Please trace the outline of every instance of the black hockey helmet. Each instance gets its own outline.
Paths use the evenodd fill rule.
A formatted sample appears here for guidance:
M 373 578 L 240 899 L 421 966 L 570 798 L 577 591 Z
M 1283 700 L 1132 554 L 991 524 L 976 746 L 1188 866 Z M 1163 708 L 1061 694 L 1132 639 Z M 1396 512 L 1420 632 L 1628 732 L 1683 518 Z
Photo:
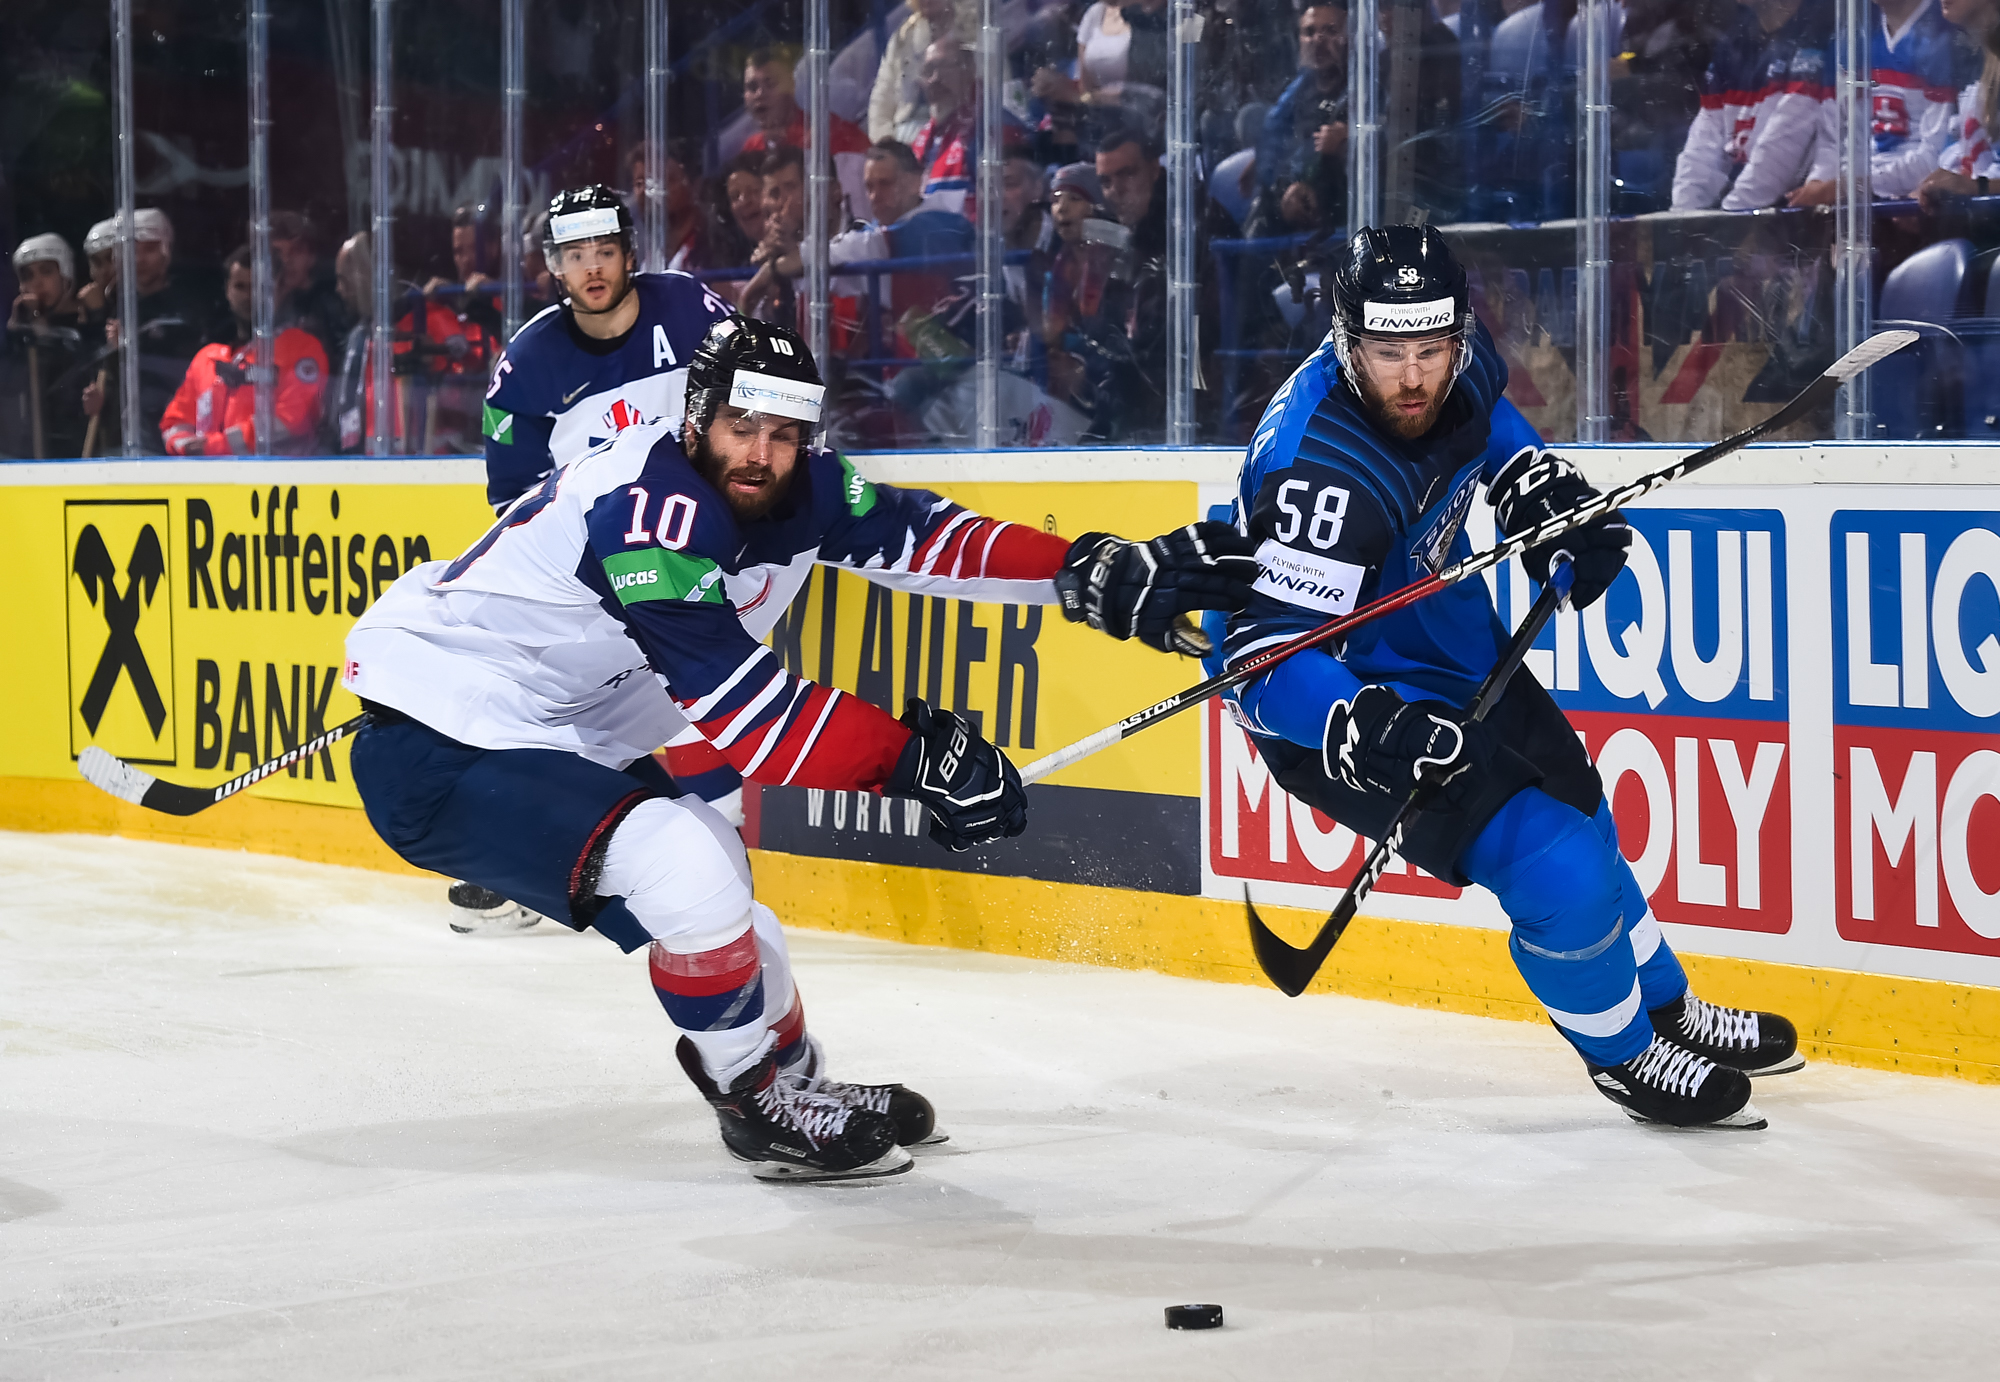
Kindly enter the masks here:
M 616 239 L 629 255 L 633 252 L 634 223 L 630 210 L 616 192 L 601 184 L 591 184 L 559 191 L 550 201 L 543 233 L 543 248 L 550 271 L 559 275 L 558 252 L 563 245 L 599 239 Z
M 1422 338 L 1450 332 L 1454 340 L 1453 380 L 1470 360 L 1474 321 L 1466 275 L 1441 234 L 1432 226 L 1364 227 L 1350 242 L 1331 280 L 1332 334 L 1336 356 L 1352 382 L 1351 350 L 1361 337 Z
M 798 333 L 782 325 L 733 314 L 712 324 L 690 361 L 686 389 L 685 416 L 698 435 L 703 435 L 724 403 L 750 411 L 774 414 L 806 422 L 808 440 L 819 422 L 825 389 L 809 347 Z

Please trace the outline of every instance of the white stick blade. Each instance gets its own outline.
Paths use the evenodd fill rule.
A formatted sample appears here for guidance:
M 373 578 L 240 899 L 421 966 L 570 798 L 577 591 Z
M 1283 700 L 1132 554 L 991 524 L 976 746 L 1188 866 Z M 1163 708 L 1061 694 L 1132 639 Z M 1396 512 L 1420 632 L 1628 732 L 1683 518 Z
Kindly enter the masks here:
M 1875 334 L 1838 359 L 1825 373 L 1844 383 L 1884 359 L 1919 340 L 1919 332 L 1907 329 L 1893 329 Z
M 81 753 L 78 760 L 79 771 L 86 781 L 113 796 L 135 805 L 140 804 L 147 790 L 158 781 L 155 777 L 126 763 L 97 746 L 90 746 Z

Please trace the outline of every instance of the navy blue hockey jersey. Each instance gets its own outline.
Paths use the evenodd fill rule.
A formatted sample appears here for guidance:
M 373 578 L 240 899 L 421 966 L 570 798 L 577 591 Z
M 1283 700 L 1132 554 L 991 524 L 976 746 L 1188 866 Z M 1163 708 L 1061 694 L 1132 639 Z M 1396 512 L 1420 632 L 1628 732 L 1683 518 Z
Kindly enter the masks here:
M 1231 665 L 1470 555 L 1462 521 L 1477 492 L 1523 448 L 1541 448 L 1540 437 L 1503 396 L 1508 370 L 1482 323 L 1476 330 L 1473 355 L 1430 433 L 1415 442 L 1396 439 L 1378 426 L 1342 376 L 1330 339 L 1304 361 L 1266 407 L 1240 474 L 1236 510 L 1239 527 L 1258 542 L 1260 574 L 1249 606 L 1228 621 L 1224 658 Z M 1438 698 L 1460 705 L 1469 702 L 1507 637 L 1481 581 L 1466 581 L 1361 627 L 1338 650 L 1315 649 L 1293 657 L 1239 690 L 1237 701 L 1251 730 L 1319 748 L 1330 707 L 1368 682 L 1389 683 L 1407 698 Z
M 489 387 L 483 421 L 489 501 L 499 510 L 536 485 L 550 471 L 635 423 L 662 421 L 677 431 L 683 412 L 688 362 L 712 323 L 729 314 L 730 307 L 692 276 L 676 271 L 634 277 L 641 308 L 635 326 L 621 338 L 599 341 L 582 333 L 566 303 L 549 307 L 525 324 L 507 346 Z

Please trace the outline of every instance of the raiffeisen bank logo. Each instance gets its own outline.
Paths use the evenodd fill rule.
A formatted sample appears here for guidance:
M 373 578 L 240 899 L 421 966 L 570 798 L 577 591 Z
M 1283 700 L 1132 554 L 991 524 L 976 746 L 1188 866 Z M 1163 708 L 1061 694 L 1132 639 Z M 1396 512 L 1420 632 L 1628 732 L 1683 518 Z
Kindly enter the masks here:
M 94 743 L 132 762 L 174 765 L 172 600 L 160 591 L 169 571 L 169 504 L 164 499 L 71 501 L 65 505 L 66 546 L 70 557 L 66 606 L 72 755 Z

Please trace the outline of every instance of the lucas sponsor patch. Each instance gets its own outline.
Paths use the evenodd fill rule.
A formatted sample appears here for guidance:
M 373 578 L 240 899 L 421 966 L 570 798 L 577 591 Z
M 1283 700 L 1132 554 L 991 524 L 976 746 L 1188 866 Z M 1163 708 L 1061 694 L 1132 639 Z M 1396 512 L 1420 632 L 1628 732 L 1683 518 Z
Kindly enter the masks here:
M 643 601 L 682 601 L 692 603 L 723 603 L 722 570 L 714 561 L 653 548 L 616 554 L 604 559 L 603 566 L 614 593 L 623 606 Z
M 1356 608 L 1358 592 L 1366 574 L 1366 568 L 1345 562 L 1308 554 L 1267 539 L 1260 547 L 1256 556 L 1260 571 L 1254 590 L 1294 605 L 1330 614 L 1348 614 Z

